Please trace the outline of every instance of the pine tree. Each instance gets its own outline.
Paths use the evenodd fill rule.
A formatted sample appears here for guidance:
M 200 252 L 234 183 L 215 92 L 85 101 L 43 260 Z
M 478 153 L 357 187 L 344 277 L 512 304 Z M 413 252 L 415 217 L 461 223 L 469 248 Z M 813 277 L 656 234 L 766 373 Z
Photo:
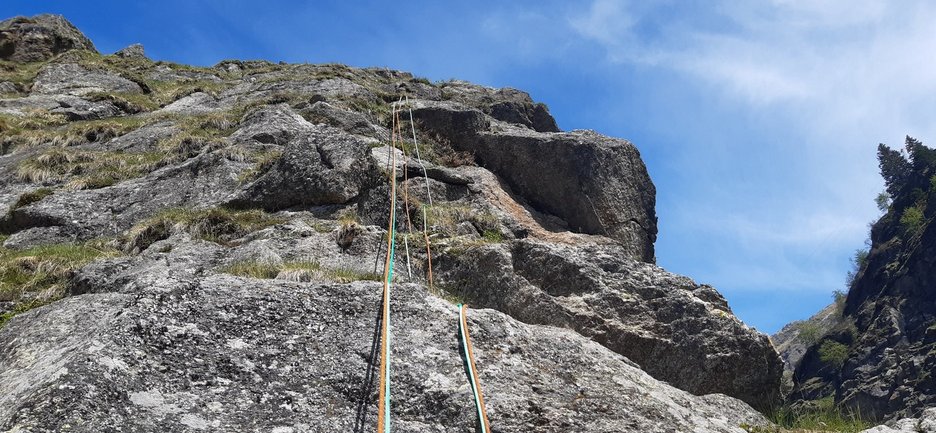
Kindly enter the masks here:
M 887 193 L 892 197 L 896 197 L 911 175 L 912 164 L 898 151 L 891 149 L 882 143 L 878 147 L 878 157 L 881 174 L 885 182 Z M 908 149 L 910 145 L 908 140 Z

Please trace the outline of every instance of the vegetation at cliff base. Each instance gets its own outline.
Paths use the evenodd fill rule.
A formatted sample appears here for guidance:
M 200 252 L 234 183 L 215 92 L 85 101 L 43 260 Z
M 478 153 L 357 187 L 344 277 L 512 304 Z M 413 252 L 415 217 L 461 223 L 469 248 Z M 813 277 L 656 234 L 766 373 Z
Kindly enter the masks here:
M 809 404 L 795 407 L 788 405 L 781 406 L 767 413 L 768 419 L 776 425 L 772 427 L 750 426 L 741 426 L 750 433 L 800 433 L 817 432 L 858 433 L 870 427 L 870 424 L 863 420 L 859 413 L 837 406 L 834 401 L 832 396 L 814 401 Z

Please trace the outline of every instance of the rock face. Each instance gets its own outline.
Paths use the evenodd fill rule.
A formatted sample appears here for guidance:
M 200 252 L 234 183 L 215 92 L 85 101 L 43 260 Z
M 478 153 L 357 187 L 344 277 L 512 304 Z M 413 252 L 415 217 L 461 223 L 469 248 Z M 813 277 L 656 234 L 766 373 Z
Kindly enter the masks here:
M 370 431 L 375 421 L 374 325 L 379 307 L 380 283 L 329 285 L 250 280 L 225 276 L 210 276 L 183 281 L 156 279 L 146 290 L 125 294 L 91 294 L 76 296 L 17 318 L 0 336 L 0 388 L 0 428 L 12 431 L 54 432 L 69 429 L 76 431 L 279 431 L 312 432 Z M 469 323 L 491 423 L 502 432 L 615 431 L 650 432 L 744 432 L 739 426 L 765 424 L 763 418 L 741 402 L 719 395 L 697 397 L 657 381 L 618 355 L 570 331 L 525 325 L 491 310 L 471 310 Z M 393 303 L 392 424 L 399 431 L 430 432 L 473 429 L 477 422 L 460 357 L 455 333 L 456 307 L 430 295 L 417 285 L 402 285 Z
M 311 126 L 308 132 L 287 145 L 282 156 L 272 168 L 255 182 L 245 188 L 234 202 L 241 206 L 250 205 L 262 207 L 269 210 L 276 210 L 298 206 L 349 203 L 365 190 L 377 184 L 376 170 L 367 144 L 358 138 L 338 130 L 320 126 Z
M 17 62 L 29 62 L 45 60 L 67 50 L 80 49 L 91 51 L 95 51 L 92 42 L 62 16 L 45 14 L 35 16 L 30 18 L 20 17 L 11 18 L 0 22 L 0 58 Z
M 626 255 L 631 258 L 652 263 L 656 260 L 653 245 L 656 239 L 655 188 L 635 146 L 627 141 L 605 137 L 589 131 L 576 131 L 569 133 L 541 133 L 508 125 L 492 125 L 481 114 L 453 104 L 426 104 L 413 112 L 417 119 L 427 129 L 449 141 L 455 149 L 472 153 L 479 164 L 501 177 L 514 192 L 524 197 L 532 207 L 561 218 L 570 230 L 583 233 L 604 235 L 617 240 L 627 248 Z
M 908 136 L 906 153 L 910 160 L 883 145 L 879 150 L 882 172 L 893 200 L 886 214 L 873 224 L 871 232 L 871 248 L 866 260 L 858 271 L 844 304 L 845 322 L 807 350 L 795 374 L 797 386 L 793 393 L 796 398 L 808 400 L 834 395 L 836 401 L 867 416 L 882 419 L 916 416 L 926 408 L 936 405 L 936 314 L 936 225 L 932 223 L 936 210 L 936 152 Z
M 696 394 L 716 392 L 736 396 L 757 408 L 768 409 L 778 401 L 782 365 L 766 336 L 749 328 L 734 318 L 724 298 L 711 287 L 697 284 L 687 278 L 671 274 L 653 265 L 624 259 L 624 248 L 612 245 L 571 246 L 521 240 L 509 244 L 487 245 L 456 255 L 447 255 L 439 260 L 439 274 L 445 283 L 459 288 L 459 293 L 470 303 L 499 310 L 528 323 L 544 324 L 572 329 L 631 359 L 653 376 Z
M 841 324 L 844 299 L 833 303 L 818 312 L 808 319 L 787 324 L 779 331 L 769 338 L 780 355 L 784 365 L 783 388 L 789 392 L 793 386 L 793 375 L 808 349 L 824 336 Z
M 905 418 L 894 422 L 889 425 L 882 425 L 869 429 L 863 431 L 862 433 L 936 433 L 936 408 L 931 408 L 925 410 L 918 418 Z
M 146 58 L 145 52 L 144 48 L 142 44 L 132 44 L 114 53 L 115 56 L 126 58 Z
M 398 431 L 435 432 L 472 429 L 476 422 L 456 339 L 454 300 L 471 302 L 470 324 L 493 431 L 741 432 L 741 424 L 767 424 L 752 408 L 767 409 L 777 398 L 782 363 L 765 336 L 741 324 L 718 291 L 654 266 L 655 190 L 634 144 L 586 131 L 560 132 L 545 106 L 514 89 L 493 89 L 462 82 L 432 83 L 403 72 L 329 65 L 279 65 L 261 61 L 227 61 L 206 69 L 140 59 L 132 51 L 110 57 L 88 52 L 62 54 L 38 68 L 35 80 L 0 69 L 0 81 L 17 80 L 17 93 L 0 101 L 0 320 L 0 431 L 362 431 L 372 429 L 376 409 L 374 333 L 381 292 L 377 270 L 385 255 L 390 200 L 396 203 L 396 276 L 392 303 L 393 423 Z M 389 172 L 396 172 L 397 197 L 391 197 Z

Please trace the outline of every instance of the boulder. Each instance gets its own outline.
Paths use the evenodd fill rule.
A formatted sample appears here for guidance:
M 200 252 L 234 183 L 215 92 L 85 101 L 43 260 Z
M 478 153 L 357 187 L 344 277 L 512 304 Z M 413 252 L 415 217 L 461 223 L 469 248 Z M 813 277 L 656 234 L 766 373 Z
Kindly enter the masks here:
M 146 59 L 144 48 L 142 44 L 136 43 L 137 44 L 132 44 L 114 53 L 115 56 L 123 58 L 129 58 Z
M 0 22 L 0 59 L 8 60 L 16 62 L 33 62 L 45 60 L 67 50 L 78 49 L 96 52 L 92 42 L 62 16 L 58 15 L 42 14 L 30 18 L 22 17 L 11 18 Z
M 20 98 L 0 99 L 0 113 L 12 114 L 22 116 L 29 115 L 31 110 L 45 110 L 51 113 L 64 115 L 69 121 L 94 120 L 116 116 L 122 114 L 122 110 L 109 101 L 89 101 L 80 97 L 66 94 L 34 94 Z
M 370 156 L 370 148 L 367 143 L 357 137 L 340 130 L 322 125 L 309 125 L 304 135 L 290 137 L 283 154 L 269 170 L 244 188 L 231 203 L 237 206 L 257 206 L 271 211 L 298 206 L 303 206 L 346 203 L 357 197 L 361 192 L 377 183 L 379 178 L 376 166 Z M 261 137 L 276 137 L 266 133 L 261 133 Z
M 313 125 L 296 113 L 285 103 L 260 108 L 247 114 L 240 124 L 237 130 L 233 132 L 230 138 L 234 142 L 253 141 L 266 144 L 275 144 L 283 146 L 296 139 L 306 137 L 313 129 Z
M 389 131 L 372 123 L 365 115 L 352 111 L 333 106 L 323 101 L 317 101 L 305 110 L 301 111 L 302 115 L 311 122 L 325 124 L 338 128 L 347 132 L 353 134 L 382 139 L 385 141 L 389 141 Z
M 95 92 L 120 93 L 141 93 L 142 89 L 137 83 L 109 72 L 87 69 L 77 64 L 69 63 L 62 64 L 51 64 L 41 69 L 32 87 L 32 92 L 40 94 L 53 94 L 82 95 Z

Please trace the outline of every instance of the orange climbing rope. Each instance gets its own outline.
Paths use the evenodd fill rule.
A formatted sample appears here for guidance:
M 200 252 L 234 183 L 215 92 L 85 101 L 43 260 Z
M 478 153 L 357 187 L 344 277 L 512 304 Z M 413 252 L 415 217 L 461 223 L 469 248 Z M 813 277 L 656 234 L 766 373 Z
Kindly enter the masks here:
M 388 157 L 390 164 L 390 207 L 388 227 L 387 252 L 384 269 L 383 288 L 381 347 L 380 380 L 378 411 L 378 433 L 390 433 L 390 364 L 389 360 L 390 350 L 390 292 L 393 275 L 393 261 L 395 246 L 395 227 L 396 171 L 395 156 L 396 138 L 395 134 L 391 132 L 391 146 Z
M 459 304 L 459 332 L 464 353 L 466 366 L 472 391 L 473 392 L 482 433 L 490 433 L 490 428 L 481 387 L 481 384 L 478 376 L 467 323 L 467 306 L 463 304 Z

